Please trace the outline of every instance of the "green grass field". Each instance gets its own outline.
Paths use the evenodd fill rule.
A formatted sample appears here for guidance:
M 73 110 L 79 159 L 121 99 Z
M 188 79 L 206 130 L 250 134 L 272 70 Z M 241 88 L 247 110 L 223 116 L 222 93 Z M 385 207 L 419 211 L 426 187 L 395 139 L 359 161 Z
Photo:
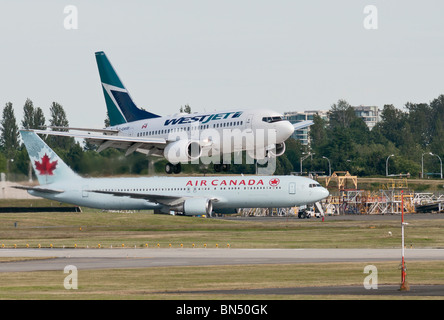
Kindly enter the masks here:
M 63 285 L 66 274 L 62 271 L 2 273 L 0 279 L 0 299 L 148 299 L 204 299 L 225 299 L 229 300 L 250 299 L 270 300 L 275 299 L 379 299 L 375 296 L 343 296 L 333 295 L 329 296 L 273 295 L 253 295 L 198 293 L 179 293 L 183 291 L 227 290 L 311 286 L 363 285 L 364 276 L 363 270 L 368 263 L 357 263 L 292 264 L 276 265 L 252 265 L 189 267 L 125 269 L 80 270 L 78 276 L 78 290 L 66 290 Z M 408 263 L 407 279 L 411 284 L 444 284 L 444 268 L 441 262 L 416 262 Z M 382 262 L 374 264 L 378 269 L 378 285 L 391 284 L 399 284 L 400 280 L 399 262 Z M 381 296 L 380 299 L 403 299 L 394 292 L 393 296 Z M 422 299 L 433 299 L 433 297 L 418 297 Z
M 28 246 L 33 247 L 51 247 L 97 247 L 100 243 L 101 247 L 119 246 L 123 244 L 128 247 L 160 246 L 189 247 L 203 247 L 206 243 L 207 247 L 216 247 L 255 248 L 395 248 L 400 246 L 401 240 L 400 221 L 395 220 L 385 221 L 378 220 L 366 221 L 329 220 L 326 216 L 324 223 L 319 219 L 301 220 L 296 218 L 267 220 L 252 218 L 248 220 L 228 220 L 166 215 L 156 215 L 145 212 L 124 213 L 102 212 L 98 210 L 85 210 L 81 213 L 14 213 L 0 214 L 0 245 L 6 247 L 24 247 Z M 421 219 L 412 221 L 406 229 L 406 246 L 417 248 L 431 247 L 438 248 L 444 247 L 444 219 L 436 219 L 426 220 Z
M 0 214 L 0 245 L 6 248 L 21 247 L 90 247 L 133 247 L 166 248 L 170 246 L 177 248 L 205 247 L 234 248 L 400 248 L 401 240 L 400 220 L 351 221 L 325 218 L 324 223 L 320 219 L 300 220 L 296 218 L 229 220 L 151 214 L 147 212 L 117 213 L 86 209 L 81 213 L 14 213 Z M 362 285 L 364 277 L 363 270 L 368 263 L 325 263 L 319 264 L 186 267 L 85 270 L 79 271 L 79 290 L 64 290 L 63 280 L 66 275 L 63 271 L 2 273 L 0 279 L 0 299 L 350 299 L 361 299 L 366 297 L 330 296 L 223 295 L 194 293 L 181 294 L 180 291 L 308 286 L 345 285 Z M 406 229 L 406 246 L 416 248 L 444 248 L 444 219 L 413 219 Z M 442 261 L 425 262 L 417 261 L 407 262 L 409 284 L 444 284 L 444 269 Z M 399 284 L 400 278 L 399 262 L 382 262 L 377 264 L 380 284 Z M 380 296 L 382 300 L 396 297 Z

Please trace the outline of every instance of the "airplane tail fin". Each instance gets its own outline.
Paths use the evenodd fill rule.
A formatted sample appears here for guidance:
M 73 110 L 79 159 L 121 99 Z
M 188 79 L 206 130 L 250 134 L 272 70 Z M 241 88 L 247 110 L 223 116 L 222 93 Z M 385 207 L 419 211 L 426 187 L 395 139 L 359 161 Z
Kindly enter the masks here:
M 61 181 L 68 181 L 80 178 L 72 169 L 68 167 L 58 155 L 34 132 L 32 131 L 21 130 L 20 132 L 25 145 L 27 149 L 30 160 L 40 185 L 50 184 Z
M 141 109 L 136 106 L 128 92 L 104 52 L 100 51 L 95 53 L 96 59 L 101 81 L 111 126 L 144 119 L 156 118 L 160 116 Z

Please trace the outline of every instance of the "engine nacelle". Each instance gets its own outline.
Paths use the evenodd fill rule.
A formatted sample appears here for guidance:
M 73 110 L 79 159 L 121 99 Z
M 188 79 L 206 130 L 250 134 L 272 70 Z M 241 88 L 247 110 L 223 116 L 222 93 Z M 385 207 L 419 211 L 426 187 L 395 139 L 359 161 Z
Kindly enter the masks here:
M 164 156 L 170 163 L 174 164 L 181 163 L 185 163 L 200 158 L 202 151 L 199 141 L 193 141 L 182 139 L 171 143 L 166 146 L 164 150 Z
M 273 157 L 280 156 L 285 153 L 286 147 L 285 142 L 283 142 L 275 145 L 275 148 L 269 150 L 268 153 L 269 155 Z
M 212 203 L 210 199 L 200 198 L 192 198 L 185 200 L 185 201 L 183 205 L 183 213 L 186 215 L 205 215 L 210 216 L 212 212 Z

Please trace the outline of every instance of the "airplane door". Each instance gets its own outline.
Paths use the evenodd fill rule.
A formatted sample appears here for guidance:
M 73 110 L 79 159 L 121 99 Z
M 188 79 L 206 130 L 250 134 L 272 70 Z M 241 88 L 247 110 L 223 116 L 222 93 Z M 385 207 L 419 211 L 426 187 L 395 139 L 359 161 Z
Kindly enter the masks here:
M 290 182 L 289 185 L 289 194 L 295 194 L 296 192 L 296 186 L 295 182 Z
M 251 129 L 252 128 L 252 124 L 253 114 L 250 114 L 247 116 L 245 128 L 247 129 Z

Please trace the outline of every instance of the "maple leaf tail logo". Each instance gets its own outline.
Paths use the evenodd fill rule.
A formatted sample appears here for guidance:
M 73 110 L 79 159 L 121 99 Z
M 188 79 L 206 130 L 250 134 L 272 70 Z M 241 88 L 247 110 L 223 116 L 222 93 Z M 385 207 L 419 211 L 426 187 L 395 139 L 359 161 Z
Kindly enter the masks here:
M 53 175 L 53 172 L 56 168 L 57 164 L 57 160 L 51 162 L 49 157 L 48 157 L 46 153 L 45 154 L 40 161 L 35 161 L 35 165 L 37 170 L 40 171 L 40 175 Z

